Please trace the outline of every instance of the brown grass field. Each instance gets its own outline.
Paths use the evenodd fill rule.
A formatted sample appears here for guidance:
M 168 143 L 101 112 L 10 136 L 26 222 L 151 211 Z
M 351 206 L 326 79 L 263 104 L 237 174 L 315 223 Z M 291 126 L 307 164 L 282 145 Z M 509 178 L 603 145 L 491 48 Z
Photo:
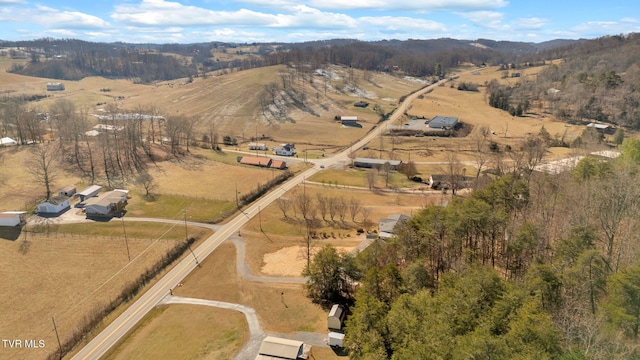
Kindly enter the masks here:
M 0 264 L 2 279 L 0 301 L 3 305 L 0 333 L 6 339 L 43 339 L 46 345 L 45 349 L 0 350 L 0 359 L 37 359 L 57 350 L 57 343 L 53 329 L 52 317 L 54 316 L 60 337 L 64 341 L 94 310 L 103 306 L 118 295 L 124 286 L 135 279 L 184 238 L 184 230 L 180 227 L 176 229 L 140 226 L 128 229 L 127 239 L 131 262 L 128 261 L 127 246 L 123 237 L 121 224 L 112 224 L 100 224 L 102 235 L 90 234 L 90 227 L 86 225 L 67 225 L 52 227 L 49 233 L 21 233 L 16 240 L 8 240 L 9 230 L 3 229 L 0 235 L 0 251 L 3 255 L 3 260 Z M 207 232 L 192 228 L 190 235 L 201 239 Z

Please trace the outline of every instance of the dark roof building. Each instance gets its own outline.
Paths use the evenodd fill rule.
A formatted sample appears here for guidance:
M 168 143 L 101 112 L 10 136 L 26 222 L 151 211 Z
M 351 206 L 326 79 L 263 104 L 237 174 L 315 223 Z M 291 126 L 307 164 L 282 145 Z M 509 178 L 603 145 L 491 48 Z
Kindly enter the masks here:
M 431 129 L 450 130 L 455 128 L 459 121 L 457 117 L 436 116 L 428 122 L 428 127 Z

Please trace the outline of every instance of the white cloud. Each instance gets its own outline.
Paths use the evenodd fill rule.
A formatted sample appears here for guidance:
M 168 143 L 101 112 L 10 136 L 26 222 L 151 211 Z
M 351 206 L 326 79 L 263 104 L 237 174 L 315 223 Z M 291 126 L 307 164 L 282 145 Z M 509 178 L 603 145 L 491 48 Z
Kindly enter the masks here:
M 13 17 L 22 21 L 26 19 L 31 22 L 50 28 L 105 28 L 110 27 L 110 24 L 99 17 L 75 11 L 62 11 L 44 6 L 37 6 L 36 8 L 28 9 L 23 9 L 13 12 Z
M 490 9 L 500 8 L 508 5 L 508 1 L 502 0 L 350 0 L 346 1 L 342 0 L 309 0 L 307 4 L 318 9 L 331 10 L 375 9 L 378 10 L 413 10 L 430 11 L 445 10 L 464 11 Z M 287 7 L 299 4 L 299 1 L 293 0 L 242 0 L 243 3 L 258 5 L 266 7 Z
M 501 23 L 504 17 L 503 13 L 492 11 L 475 11 L 471 12 L 456 13 L 460 16 L 470 21 L 476 25 L 482 27 L 488 28 L 496 30 L 503 30 L 507 27 Z
M 515 20 L 511 23 L 514 28 L 519 29 L 541 29 L 549 22 L 545 19 L 539 18 L 521 18 Z
M 0 0 L 0 6 L 7 5 L 23 4 L 26 2 L 22 0 Z
M 404 32 L 399 30 L 409 30 L 412 32 L 420 32 L 424 31 L 437 32 L 446 32 L 446 25 L 441 23 L 424 19 L 416 18 L 383 16 L 381 17 L 362 17 L 357 19 L 364 26 L 374 26 L 375 28 L 393 31 Z

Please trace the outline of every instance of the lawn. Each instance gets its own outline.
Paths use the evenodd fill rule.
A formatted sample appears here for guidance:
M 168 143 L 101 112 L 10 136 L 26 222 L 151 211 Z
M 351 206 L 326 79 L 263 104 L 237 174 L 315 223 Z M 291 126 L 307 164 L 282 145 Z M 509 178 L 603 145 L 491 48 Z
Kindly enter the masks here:
M 147 314 L 126 339 L 104 358 L 110 360 L 125 359 L 129 360 L 138 359 L 144 360 L 149 359 L 165 360 L 182 359 L 231 359 L 242 347 L 249 337 L 246 321 L 243 313 L 211 307 L 192 305 L 175 304 L 157 307 Z

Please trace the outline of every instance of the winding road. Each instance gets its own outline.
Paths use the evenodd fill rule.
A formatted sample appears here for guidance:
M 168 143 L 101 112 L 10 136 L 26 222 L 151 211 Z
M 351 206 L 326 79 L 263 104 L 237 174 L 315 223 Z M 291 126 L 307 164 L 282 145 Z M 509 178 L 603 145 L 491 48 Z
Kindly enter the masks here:
M 226 224 L 216 227 L 216 232 L 204 241 L 193 251 L 195 258 L 202 261 L 226 240 L 237 234 L 246 223 L 263 209 L 287 192 L 326 167 L 348 162 L 352 151 L 365 145 L 387 130 L 388 125 L 403 115 L 413 101 L 420 95 L 439 85 L 436 83 L 420 90 L 406 97 L 387 121 L 381 123 L 364 137 L 341 152 L 331 157 L 313 160 L 313 166 L 282 184 L 260 198 L 233 218 Z M 101 357 L 122 338 L 154 307 L 162 302 L 173 288 L 199 265 L 193 257 L 185 257 L 177 265 L 161 278 L 136 301 L 132 304 L 117 318 L 83 348 L 71 358 L 75 360 L 86 359 L 97 359 Z M 142 221 L 151 221 L 166 222 L 166 220 L 154 219 L 137 220 Z M 181 224 L 185 223 L 177 220 L 173 220 Z M 196 223 L 192 225 L 201 225 Z

